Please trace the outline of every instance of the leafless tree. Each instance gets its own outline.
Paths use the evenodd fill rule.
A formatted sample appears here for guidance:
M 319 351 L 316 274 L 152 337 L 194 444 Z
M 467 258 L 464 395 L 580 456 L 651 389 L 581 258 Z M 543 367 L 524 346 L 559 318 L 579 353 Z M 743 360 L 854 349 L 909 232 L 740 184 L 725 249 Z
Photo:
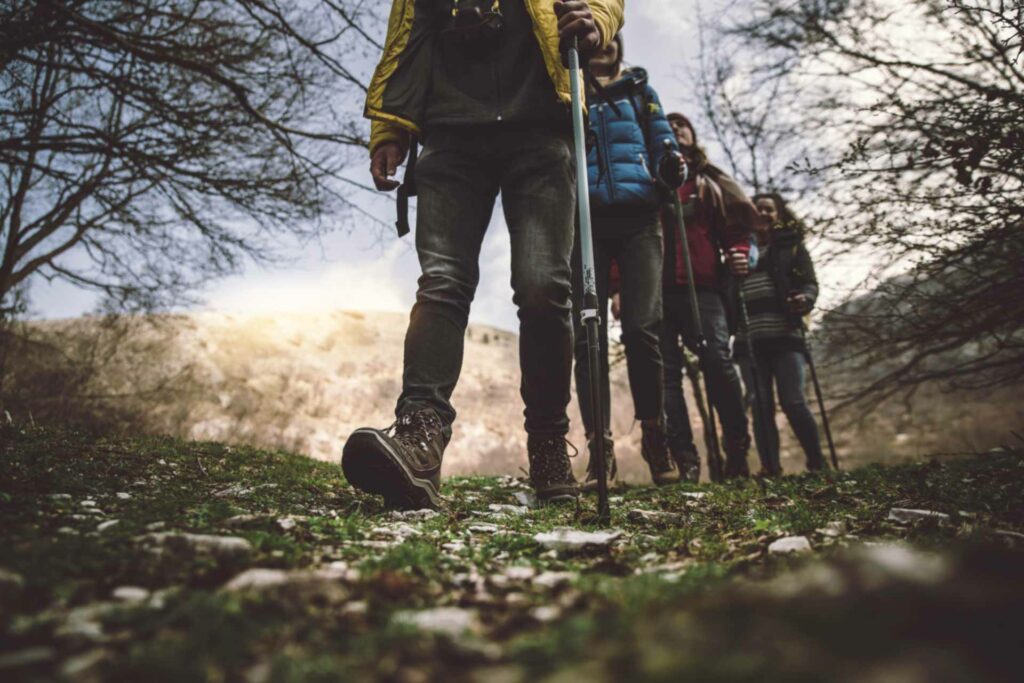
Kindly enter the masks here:
M 801 206 L 809 222 L 837 251 L 863 253 L 874 261 L 870 293 L 860 293 L 825 316 L 823 341 L 833 360 L 848 372 L 846 402 L 868 405 L 928 382 L 950 389 L 984 389 L 1024 379 L 1024 34 L 1024 5 L 995 0 L 830 0 L 819 2 L 755 0 L 747 5 L 740 21 L 718 23 L 715 40 L 729 46 L 727 67 L 711 73 L 708 104 L 723 131 L 719 136 L 737 153 L 740 178 L 773 189 L 814 188 Z M 811 146 L 816 154 L 789 156 L 780 173 L 752 174 L 751 157 Z M 771 136 L 786 129 L 800 144 Z
M 115 310 L 146 310 L 182 304 L 204 281 L 236 271 L 245 260 L 273 261 L 283 236 L 309 237 L 337 225 L 347 213 L 342 167 L 365 143 L 359 111 L 366 84 L 352 66 L 380 48 L 373 37 L 381 20 L 379 3 L 351 0 L 8 0 L 0 5 L 0 308 L 12 313 L 15 292 L 34 278 L 63 281 L 101 293 Z

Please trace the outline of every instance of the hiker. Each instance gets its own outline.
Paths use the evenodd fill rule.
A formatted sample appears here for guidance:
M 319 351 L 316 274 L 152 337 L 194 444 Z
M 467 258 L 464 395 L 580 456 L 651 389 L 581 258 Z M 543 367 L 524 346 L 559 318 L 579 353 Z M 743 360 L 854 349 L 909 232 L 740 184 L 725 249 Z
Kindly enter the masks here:
M 461 369 L 468 315 L 479 277 L 478 255 L 499 189 L 511 237 L 512 287 L 520 321 L 520 357 L 530 480 L 541 502 L 574 500 L 579 493 L 566 449 L 572 354 L 570 279 L 576 193 L 566 47 L 574 37 L 584 60 L 606 46 L 622 26 L 623 0 L 455 0 L 426 3 L 393 1 L 384 52 L 369 86 L 364 114 L 371 119 L 371 172 L 377 188 L 388 192 L 400 185 L 392 177 L 416 142 L 424 144 L 414 169 L 418 198 L 416 245 L 422 271 L 406 337 L 402 392 L 395 407 L 396 421 L 386 429 L 359 428 L 346 441 L 341 463 L 347 479 L 356 488 L 383 496 L 388 506 L 413 509 L 439 506 L 440 467 L 456 414 L 450 400 Z
M 623 38 L 621 34 L 589 60 L 590 72 L 603 88 L 602 98 L 591 92 L 589 108 L 590 148 L 587 156 L 598 310 L 603 313 L 608 310 L 609 278 L 613 264 L 617 265 L 621 303 L 622 336 L 635 415 L 642 429 L 641 452 L 657 485 L 679 481 L 678 469 L 668 452 L 665 431 L 661 357 L 660 352 L 662 241 L 659 211 L 662 192 L 681 183 L 682 163 L 673 134 L 654 89 L 649 85 L 646 71 L 637 67 L 623 69 Z M 582 490 L 594 490 L 598 484 L 594 470 L 596 439 L 591 405 L 587 339 L 580 314 L 584 302 L 578 233 L 573 262 L 573 318 L 575 325 L 575 367 L 576 389 L 591 456 Z M 608 481 L 614 481 L 617 469 L 610 425 L 607 315 L 601 315 L 599 332 L 603 385 L 601 397 Z
M 804 317 L 812 310 L 819 291 L 812 260 L 804 243 L 802 225 L 778 193 L 755 194 L 754 200 L 759 211 L 766 220 L 755 231 L 760 255 L 758 262 L 749 274 L 737 283 L 745 297 L 750 329 L 738 329 L 734 347 L 745 385 L 750 388 L 756 385 L 756 395 L 763 424 L 755 436 L 762 465 L 762 476 L 781 476 L 779 433 L 774 419 L 775 409 L 773 386 L 777 387 L 779 403 L 804 451 L 808 470 L 821 470 L 825 465 L 816 423 L 805 397 L 807 350 L 803 333 Z M 751 344 L 758 375 L 755 380 L 750 359 Z
M 747 457 L 751 442 L 740 381 L 730 355 L 729 342 L 730 332 L 723 295 L 723 267 L 737 275 L 745 274 L 749 266 L 751 231 L 762 220 L 753 204 L 733 179 L 709 162 L 689 119 L 677 112 L 667 116 L 689 169 L 687 181 L 678 190 L 692 263 L 701 324 L 707 339 L 707 358 L 700 359 L 712 404 L 721 421 L 723 430 L 722 446 L 726 456 L 725 478 L 749 477 Z M 686 268 L 674 213 L 667 206 L 662 215 L 665 252 L 663 275 L 663 321 L 661 331 L 665 403 L 669 449 L 686 481 L 698 482 L 700 474 L 700 465 L 682 387 L 684 356 L 680 341 L 696 353 L 697 348 L 690 304 Z M 709 405 L 710 420 L 714 421 L 714 413 Z

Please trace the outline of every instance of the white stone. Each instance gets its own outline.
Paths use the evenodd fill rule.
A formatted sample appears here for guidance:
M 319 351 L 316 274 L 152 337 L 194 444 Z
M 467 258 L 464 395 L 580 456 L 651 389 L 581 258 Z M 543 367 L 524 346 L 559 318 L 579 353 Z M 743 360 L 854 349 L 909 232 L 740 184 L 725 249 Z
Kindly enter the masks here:
M 235 576 L 222 589 L 229 592 L 244 590 L 256 590 L 284 584 L 288 581 L 288 572 L 280 569 L 266 568 L 251 568 Z
M 441 548 L 446 551 L 450 553 L 459 553 L 467 547 L 463 541 L 459 540 L 454 540 L 447 543 L 442 544 Z
M 115 494 L 118 499 L 123 500 L 129 500 L 132 498 L 131 494 L 130 494 L 126 492 L 118 492 Z
M 521 505 L 531 509 L 537 508 L 539 504 L 535 494 L 531 491 L 517 491 L 513 493 L 513 498 Z
M 83 507 L 96 507 L 97 505 L 96 501 L 89 499 L 85 499 L 87 500 L 84 500 L 79 504 Z
M 98 525 L 96 530 L 99 532 L 103 532 L 119 524 L 120 520 L 116 519 L 112 519 L 103 522 Z
M 561 612 L 559 608 L 554 606 L 546 605 L 544 606 L 538 606 L 530 611 L 531 616 L 537 621 L 543 623 L 551 622 L 558 618 Z
M 277 519 L 277 524 L 280 529 L 284 531 L 289 531 L 295 528 L 297 524 L 296 519 L 289 517 Z
M 898 508 L 892 508 L 886 520 L 902 524 L 909 524 L 926 521 L 933 521 L 941 525 L 947 525 L 950 521 L 950 517 L 948 514 L 929 510 Z
M 533 585 L 551 589 L 570 583 L 579 576 L 574 572 L 562 571 L 563 572 L 547 571 L 535 577 L 532 580 Z
M 136 603 L 148 600 L 150 596 L 150 592 L 143 588 L 135 586 L 122 586 L 115 589 L 112 593 L 112 598 L 118 601 L 128 603 Z
M 11 592 L 19 590 L 24 586 L 24 579 L 21 575 L 9 570 L 0 567 L 0 590 L 7 592 Z
M 528 512 L 529 508 L 524 505 L 491 504 L 490 504 L 488 507 L 489 511 L 498 514 L 515 515 L 520 516 L 525 514 Z
M 415 612 L 400 612 L 395 615 L 396 622 L 412 626 L 419 630 L 455 638 L 473 633 L 479 629 L 479 623 L 475 611 L 454 607 L 439 607 Z
M 158 521 L 146 525 L 147 531 L 160 531 L 166 527 L 166 522 L 162 521 Z
M 51 494 L 48 497 L 53 500 L 61 501 L 65 500 L 69 500 L 73 497 L 69 494 L 63 493 L 57 493 Z
M 591 549 L 608 549 L 612 543 L 623 535 L 622 531 L 618 530 L 591 532 L 564 527 L 555 529 L 550 532 L 537 533 L 533 538 L 536 542 L 546 548 L 558 551 L 566 551 L 570 552 Z
M 694 492 L 687 491 L 679 493 L 682 496 L 696 500 L 704 499 L 708 494 L 705 492 Z
M 820 534 L 827 537 L 834 538 L 842 536 L 847 533 L 847 525 L 843 520 L 829 522 L 825 527 L 815 530 Z
M 148 533 L 137 540 L 143 545 L 160 556 L 169 552 L 189 552 L 195 554 L 206 554 L 221 559 L 241 559 L 249 556 L 253 550 L 251 543 L 244 538 L 231 536 L 222 536 L 173 532 Z
M 495 524 L 487 523 L 477 523 L 469 526 L 467 530 L 471 533 L 482 534 L 492 534 L 501 530 L 501 527 Z
M 511 566 L 506 569 L 504 576 L 511 581 L 528 581 L 536 576 L 536 569 L 530 566 Z
M 810 543 L 806 537 L 800 536 L 779 538 L 770 544 L 768 548 L 769 554 L 777 555 L 794 554 L 802 554 L 811 552 L 812 548 Z
M 392 511 L 389 515 L 390 518 L 397 520 L 426 520 L 438 516 L 439 512 L 429 509 L 422 509 L 418 510 L 398 511 Z

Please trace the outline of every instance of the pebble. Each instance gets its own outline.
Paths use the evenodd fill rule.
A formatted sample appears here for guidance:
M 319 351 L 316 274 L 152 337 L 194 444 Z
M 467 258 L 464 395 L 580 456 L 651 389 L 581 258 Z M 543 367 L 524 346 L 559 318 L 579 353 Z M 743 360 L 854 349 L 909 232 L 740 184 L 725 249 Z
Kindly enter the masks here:
M 119 524 L 120 520 L 116 519 L 112 519 L 103 522 L 98 525 L 96 529 L 99 532 L 103 532 Z
M 812 548 L 808 539 L 804 536 L 783 537 L 771 543 L 768 547 L 769 554 L 777 555 L 796 554 L 803 554 L 811 552 Z
M 250 542 L 241 537 L 183 533 L 177 532 L 160 532 L 146 534 L 136 540 L 156 554 L 179 553 L 204 554 L 220 559 L 240 559 L 248 557 L 252 553 L 253 548 Z
M 532 583 L 536 586 L 551 589 L 570 583 L 576 579 L 578 574 L 574 572 L 562 571 L 563 572 L 547 571 L 533 578 Z
M 476 611 L 453 607 L 438 607 L 415 612 L 407 611 L 397 613 L 394 618 L 397 623 L 412 626 L 419 630 L 455 638 L 478 632 L 480 628 Z
M 115 494 L 118 499 L 123 500 L 130 500 L 132 497 L 129 493 L 125 492 L 118 492 Z
M 293 529 L 297 526 L 296 520 L 290 517 L 285 517 L 277 520 L 277 524 L 280 529 L 284 531 L 289 531 Z
M 534 536 L 534 541 L 546 548 L 557 551 L 566 551 L 570 552 L 594 549 L 608 549 L 614 541 L 620 538 L 624 533 L 620 530 L 591 532 L 563 527 L 551 531 L 539 533 Z
M 896 508 L 892 508 L 886 520 L 902 524 L 910 524 L 927 521 L 932 521 L 937 522 L 940 526 L 950 524 L 950 515 L 935 511 L 916 509 Z
M 635 522 L 643 522 L 660 524 L 679 525 L 685 523 L 686 519 L 683 515 L 676 513 L 646 510 L 642 509 L 629 510 L 628 517 L 629 520 Z
M 122 586 L 115 589 L 112 593 L 112 598 L 118 601 L 128 603 L 137 603 L 145 601 L 150 598 L 150 591 L 140 587 L 134 586 Z

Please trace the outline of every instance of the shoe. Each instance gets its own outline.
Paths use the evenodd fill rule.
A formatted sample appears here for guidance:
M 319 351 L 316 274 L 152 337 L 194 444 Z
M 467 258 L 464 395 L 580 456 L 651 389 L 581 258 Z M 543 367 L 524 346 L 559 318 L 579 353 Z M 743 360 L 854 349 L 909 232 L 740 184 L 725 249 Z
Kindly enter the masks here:
M 675 462 L 669 453 L 664 424 L 648 424 L 642 423 L 641 455 L 648 465 L 654 483 L 659 486 L 675 483 L 680 480 L 680 474 Z
M 750 434 L 743 434 L 736 437 L 727 435 L 723 436 L 723 449 L 726 455 L 726 461 L 724 475 L 725 480 L 751 477 L 747 460 L 751 444 Z
M 698 453 L 694 450 L 689 449 L 685 449 L 674 451 L 670 448 L 673 459 L 676 463 L 680 473 L 680 480 L 692 483 L 699 483 L 701 470 L 701 464 Z
M 771 466 L 763 466 L 756 476 L 759 478 L 778 478 L 783 476 L 783 469 L 777 465 Z
M 534 488 L 539 502 L 546 503 L 571 502 L 578 498 L 579 488 L 572 471 L 564 436 L 537 437 L 532 436 L 528 437 L 529 479 Z
M 597 490 L 598 480 L 594 471 L 596 443 L 596 439 L 592 436 L 588 441 L 588 451 L 590 456 L 587 468 L 585 481 L 580 486 L 580 491 L 584 493 L 593 492 Z M 617 465 L 614 450 L 614 442 L 609 434 L 604 435 L 604 451 L 606 462 L 606 476 L 609 489 L 613 487 L 617 474 Z
M 442 456 L 448 439 L 441 418 L 431 408 L 404 413 L 386 430 L 363 428 L 352 433 L 344 447 L 341 464 L 345 477 L 352 486 L 362 491 L 383 496 L 386 507 L 405 510 L 424 509 L 437 509 L 441 502 L 439 490 Z

